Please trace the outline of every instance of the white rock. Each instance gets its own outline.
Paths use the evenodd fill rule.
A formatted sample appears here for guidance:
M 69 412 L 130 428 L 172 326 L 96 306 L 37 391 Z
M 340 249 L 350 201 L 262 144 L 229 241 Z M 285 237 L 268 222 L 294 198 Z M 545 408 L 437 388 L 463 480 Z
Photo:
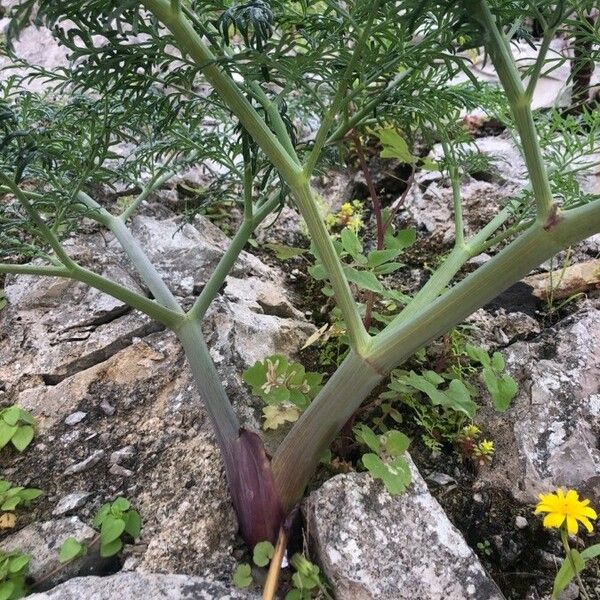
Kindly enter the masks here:
M 73 537 L 82 542 L 88 542 L 96 536 L 96 532 L 76 517 L 69 517 L 51 521 L 33 523 L 2 540 L 2 551 L 19 550 L 32 556 L 29 566 L 29 574 L 34 580 L 44 579 L 59 566 L 58 555 L 61 546 L 67 538 Z M 82 565 L 78 560 L 58 571 L 56 577 L 46 582 L 52 584 L 77 575 Z
M 70 425 L 74 425 L 80 423 L 87 416 L 87 412 L 78 411 L 76 412 L 71 414 L 64 420 L 65 424 Z
M 58 503 L 52 514 L 56 516 L 60 516 L 84 506 L 87 500 L 92 494 L 88 492 L 75 492 L 63 497 Z
M 413 482 L 406 493 L 395 497 L 390 496 L 381 484 L 366 474 L 353 473 L 334 477 L 309 496 L 303 507 L 308 522 L 309 542 L 314 549 L 315 555 L 334 588 L 337 600 L 449 600 L 501 600 L 503 596 L 455 527 L 450 523 L 443 510 L 429 492 L 425 483 L 413 465 Z
M 209 579 L 184 575 L 173 575 L 126 572 L 107 577 L 82 577 L 71 580 L 47 592 L 27 596 L 31 600 L 113 600 L 117 597 L 121 600 L 257 600 L 261 597 L 257 592 L 236 589 L 221 582 Z

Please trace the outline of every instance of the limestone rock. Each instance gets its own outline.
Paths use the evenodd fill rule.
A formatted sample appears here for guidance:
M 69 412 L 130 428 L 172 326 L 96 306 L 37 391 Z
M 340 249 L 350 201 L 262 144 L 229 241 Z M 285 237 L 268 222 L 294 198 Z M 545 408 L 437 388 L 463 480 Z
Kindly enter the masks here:
M 597 302 L 587 301 L 581 310 L 544 332 L 532 341 L 515 343 L 504 351 L 507 366 L 519 383 L 519 392 L 510 409 L 501 416 L 491 412 L 481 415 L 493 433 L 497 452 L 492 466 L 485 476 L 492 484 L 509 489 L 517 500 L 529 502 L 535 501 L 538 493 L 554 489 L 559 486 L 576 488 L 592 497 L 592 501 L 600 499 L 600 452 L 597 447 L 600 437 L 600 355 L 597 350 L 600 343 L 600 313 Z
M 124 495 L 140 510 L 144 524 L 139 542 L 126 548 L 139 571 L 183 572 L 229 580 L 236 564 L 232 551 L 238 544 L 237 525 L 212 429 L 176 335 L 157 327 L 130 309 L 103 320 L 110 297 L 88 291 L 83 286 L 59 280 L 13 277 L 7 283 L 8 306 L 0 312 L 0 378 L 5 381 L 6 399 L 32 412 L 36 420 L 36 437 L 27 452 L 15 457 L 15 466 L 31 478 L 31 484 L 46 491 L 36 508 L 43 517 L 55 509 L 58 502 L 74 490 L 92 490 L 94 495 L 77 513 L 90 519 L 102 503 Z M 260 407 L 241 382 L 241 372 L 259 358 L 275 353 L 294 355 L 314 329 L 296 308 L 278 272 L 244 252 L 207 317 L 203 327 L 223 381 L 244 426 L 259 429 Z M 176 292 L 179 280 L 199 274 L 186 289 L 201 287 L 210 268 L 215 266 L 227 244 L 227 238 L 209 223 L 197 220 L 198 229 L 175 220 L 138 217 L 134 224 L 135 233 L 148 249 Z M 144 290 L 124 256 L 109 239 L 108 246 L 93 234 L 70 246 L 70 252 L 84 264 L 93 265 L 96 271 L 118 274 L 140 293 Z M 76 339 L 59 328 L 66 317 L 70 327 L 91 323 L 87 341 Z M 69 426 L 64 419 L 78 412 L 87 413 L 84 420 Z
M 132 232 L 175 295 L 182 297 L 190 296 L 194 291 L 202 288 L 231 241 L 224 233 L 207 219 L 199 216 L 195 219 L 194 224 L 181 222 L 178 218 L 158 219 L 140 214 L 133 219 Z M 273 272 L 258 259 L 250 254 L 242 251 L 230 275 L 237 276 L 253 274 L 265 279 L 273 278 Z M 114 247 L 118 243 L 113 241 Z
M 92 528 L 86 525 L 78 517 L 69 517 L 51 521 L 34 523 L 26 527 L 2 540 L 2 550 L 8 551 L 17 550 L 32 556 L 29 565 L 29 575 L 35 580 L 45 579 L 45 585 L 53 585 L 87 571 L 97 572 L 101 567 L 102 561 L 97 553 L 89 553 L 84 560 L 77 560 L 61 569 L 56 575 L 49 577 L 50 573 L 60 565 L 58 558 L 60 547 L 67 538 L 73 537 L 82 542 L 89 542 L 95 537 L 96 533 Z
M 254 592 L 231 588 L 222 582 L 206 578 L 192 577 L 185 575 L 171 575 L 128 573 L 119 573 L 108 577 L 83 577 L 73 579 L 47 592 L 27 596 L 32 600 L 81 600 L 85 598 L 92 600 L 113 600 L 117 598 L 124 600 L 247 600 L 257 599 L 261 596 Z
M 425 482 L 412 465 L 413 482 L 405 494 L 393 497 L 378 483 L 367 474 L 354 473 L 336 476 L 310 495 L 304 506 L 311 543 L 318 561 L 334 588 L 337 600 L 415 600 L 445 600 L 451 598 L 466 600 L 499 600 L 503 598 L 495 583 L 488 577 L 476 556 L 429 492 Z

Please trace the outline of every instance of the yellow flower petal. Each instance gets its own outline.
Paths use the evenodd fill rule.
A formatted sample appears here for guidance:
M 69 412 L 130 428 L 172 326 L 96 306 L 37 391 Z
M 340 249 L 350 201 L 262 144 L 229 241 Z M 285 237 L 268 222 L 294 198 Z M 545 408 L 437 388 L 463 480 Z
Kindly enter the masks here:
M 579 501 L 579 497 L 577 492 L 574 490 L 569 490 L 567 493 L 565 499 L 566 497 L 567 502 L 571 502 L 575 503 Z
M 566 520 L 567 526 L 567 530 L 570 535 L 574 535 L 577 534 L 578 529 L 578 525 L 576 520 L 573 516 L 567 515 Z
M 593 519 L 597 519 L 597 514 L 595 510 L 589 507 L 585 507 L 580 510 L 581 514 L 589 518 Z
M 582 516 L 583 517 L 579 517 L 579 520 L 584 526 L 588 532 L 588 533 L 592 533 L 593 531 L 593 526 L 591 522 L 586 517 Z
M 547 528 L 560 528 L 565 520 L 565 515 L 554 512 L 549 513 L 551 514 L 546 515 L 543 521 L 543 525 Z

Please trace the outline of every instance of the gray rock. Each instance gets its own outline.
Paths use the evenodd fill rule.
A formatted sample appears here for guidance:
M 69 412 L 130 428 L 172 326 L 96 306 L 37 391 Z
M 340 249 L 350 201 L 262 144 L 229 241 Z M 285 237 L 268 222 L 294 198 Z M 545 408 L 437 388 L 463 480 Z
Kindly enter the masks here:
M 200 289 L 205 283 L 228 246 L 230 241 L 224 233 L 207 219 L 199 216 L 195 221 L 195 226 L 189 223 L 183 223 L 178 219 L 157 219 L 141 215 L 135 217 L 132 224 L 132 231 L 143 247 L 173 292 L 180 297 L 188 297 L 194 289 Z M 250 254 L 242 251 L 231 273 L 234 277 L 253 273 L 264 279 L 273 278 L 273 272 L 258 259 Z M 112 246 L 117 248 L 117 242 L 113 241 Z
M 65 470 L 64 473 L 66 475 L 71 475 L 83 472 L 95 466 L 104 456 L 106 451 L 100 449 L 93 452 L 92 454 L 82 461 L 72 465 Z
M 110 467 L 109 472 L 110 474 L 121 477 L 129 477 L 133 475 L 133 471 L 129 470 L 122 466 L 117 464 L 114 464 Z
M 58 555 L 61 546 L 67 538 L 73 537 L 82 542 L 89 542 L 95 537 L 96 533 L 92 528 L 86 525 L 76 517 L 69 517 L 51 521 L 34 523 L 9 536 L 2 541 L 2 551 L 19 550 L 32 556 L 29 566 L 29 574 L 35 580 L 45 579 L 55 569 L 59 566 Z M 65 566 L 50 583 L 61 581 L 77 575 L 82 567 L 82 562 L 77 561 Z
M 58 503 L 52 514 L 56 516 L 61 516 L 78 509 L 85 505 L 86 502 L 92 494 L 88 492 L 75 492 L 63 497 Z
M 122 600 L 244 600 L 259 599 L 260 595 L 255 592 L 235 589 L 221 582 L 210 579 L 183 575 L 152 574 L 127 572 L 105 577 L 84 577 L 73 579 L 47 592 L 27 596 L 32 600 L 113 600 L 118 597 Z
M 520 515 L 515 518 L 515 525 L 517 529 L 524 529 L 528 526 L 528 522 L 526 518 Z
M 425 483 L 413 465 L 413 483 L 405 494 L 391 498 L 381 484 L 366 474 L 353 473 L 334 477 L 310 495 L 303 508 L 307 518 L 311 544 L 317 558 L 334 589 L 338 600 L 415 600 L 445 600 L 449 599 L 500 600 L 504 597 L 484 570 L 478 559 L 429 492 Z
M 36 487 L 53 490 L 59 499 L 76 489 L 91 490 L 102 502 L 126 495 L 140 512 L 144 523 L 141 539 L 131 550 L 139 570 L 181 572 L 229 580 L 236 564 L 232 550 L 238 545 L 237 526 L 213 432 L 180 345 L 172 332 L 145 328 L 148 323 L 134 311 L 110 313 L 100 295 L 90 296 L 86 287 L 50 280 L 13 276 L 7 284 L 13 303 L 0 312 L 0 331 L 11 331 L 10 341 L 0 346 L 0 379 L 6 381 L 7 394 L 36 417 L 37 436 L 20 467 L 36 474 Z M 240 373 L 257 360 L 275 352 L 293 356 L 314 329 L 294 306 L 293 297 L 285 291 L 282 274 L 244 252 L 206 319 L 204 329 L 223 382 L 245 427 L 260 428 L 259 407 L 242 383 Z M 198 219 L 196 227 L 180 227 L 181 221 L 136 218 L 134 230 L 149 249 L 163 248 L 166 258 L 156 255 L 161 271 L 171 278 L 194 276 L 194 287 L 202 286 L 210 268 L 216 264 L 229 240 L 211 224 Z M 81 247 L 72 244 L 72 253 L 87 265 L 96 256 L 95 271 L 121 274 L 121 282 L 143 293 L 143 289 L 126 270 L 130 266 L 111 240 L 106 247 L 94 235 L 81 239 Z M 93 438 L 73 435 L 84 428 L 65 429 L 64 420 L 76 411 L 86 412 L 93 425 Z M 135 447 L 135 454 L 120 464 L 107 460 L 125 447 Z M 75 330 L 81 331 L 88 326 L 86 341 L 69 337 Z M 91 456 L 102 457 L 95 467 L 82 470 Z M 64 329 L 62 318 L 76 329 Z
M 122 448 L 111 453 L 109 460 L 110 464 L 120 464 L 127 461 L 135 456 L 135 448 L 132 446 L 127 446 Z
M 80 423 L 87 416 L 87 412 L 78 411 L 74 413 L 73 413 L 66 418 L 64 422 L 68 425 L 74 425 Z
M 483 347 L 487 350 L 491 350 L 508 345 L 516 340 L 530 337 L 541 332 L 541 327 L 538 321 L 532 317 L 522 312 L 509 312 L 502 307 L 492 312 L 481 308 L 466 319 L 466 323 L 472 326 L 470 333 L 472 343 Z
M 495 458 L 490 469 L 483 474 L 492 484 L 510 490 L 517 500 L 531 502 L 537 500 L 537 494 L 560 487 L 573 487 L 591 494 L 592 503 L 600 499 L 600 452 L 598 443 L 600 439 L 600 352 L 600 312 L 597 304 L 589 301 L 576 313 L 540 335 L 533 341 L 515 343 L 504 352 L 507 366 L 519 383 L 519 392 L 512 406 L 506 413 L 499 415 L 490 410 L 481 415 L 489 430 L 494 432 Z
M 15 43 L 14 50 L 17 56 L 32 64 L 44 67 L 51 70 L 68 64 L 65 48 L 60 46 L 52 35 L 51 30 L 45 27 L 37 27 L 31 26 L 24 29 Z M 32 91 L 46 91 L 48 85 L 39 78 L 25 83 L 25 87 Z M 28 68 L 18 68 L 0 72 L 0 80 L 4 80 L 12 74 L 24 75 Z M 13 62 L 8 56 L 2 55 L 0 59 L 0 67 L 14 66 Z M 9 22 L 7 17 L 2 22 L 2 31 L 4 31 Z M 6 6 L 7 2 L 2 3 Z
M 100 408 L 105 415 L 111 416 L 115 413 L 115 409 L 107 400 L 103 400 L 100 404 Z

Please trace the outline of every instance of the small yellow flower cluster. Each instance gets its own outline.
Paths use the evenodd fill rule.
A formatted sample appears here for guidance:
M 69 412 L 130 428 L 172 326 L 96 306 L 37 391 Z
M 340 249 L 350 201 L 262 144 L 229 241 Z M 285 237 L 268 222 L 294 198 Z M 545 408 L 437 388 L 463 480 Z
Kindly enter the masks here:
M 347 228 L 356 233 L 364 226 L 363 217 L 363 207 L 361 202 L 357 200 L 344 203 L 338 212 L 328 214 L 325 218 L 325 224 L 330 232 L 340 229 Z
M 536 506 L 535 513 L 547 513 L 544 518 L 543 523 L 544 527 L 549 528 L 564 528 L 571 535 L 576 535 L 579 528 L 579 522 L 584 526 L 587 531 L 591 533 L 594 529 L 590 519 L 594 520 L 598 518 L 595 510 L 589 506 L 590 499 L 580 500 L 578 493 L 574 490 L 570 489 L 565 493 L 561 487 L 554 493 L 542 494 L 538 495 L 540 500 Z
M 493 441 L 491 441 L 484 439 L 478 443 L 475 447 L 473 452 L 474 456 L 478 459 L 481 464 L 490 463 L 492 460 L 495 450 Z
M 481 433 L 480 428 L 474 424 L 470 424 L 462 428 L 461 433 L 461 437 L 470 439 L 474 439 L 478 437 Z
M 481 430 L 474 423 L 463 427 L 457 439 L 457 442 L 462 453 L 477 460 L 481 466 L 492 461 L 495 450 L 493 441 L 485 439 L 478 442 L 477 439 L 481 434 Z

